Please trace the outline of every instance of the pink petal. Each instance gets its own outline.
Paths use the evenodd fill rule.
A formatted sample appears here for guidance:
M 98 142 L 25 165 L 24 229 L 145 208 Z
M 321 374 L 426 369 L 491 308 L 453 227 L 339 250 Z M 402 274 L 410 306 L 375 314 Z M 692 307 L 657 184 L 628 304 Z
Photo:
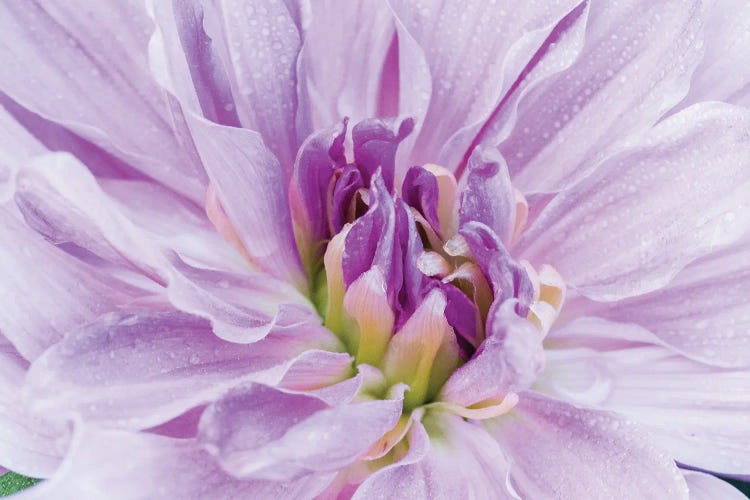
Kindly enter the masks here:
M 86 328 L 70 332 L 66 338 L 45 352 L 30 368 L 25 390 L 33 408 L 41 414 L 60 419 L 79 416 L 85 420 L 130 428 L 146 428 L 165 422 L 196 406 L 212 401 L 229 388 L 243 381 L 254 380 L 277 383 L 297 357 L 306 351 L 331 342 L 333 335 L 313 325 L 309 330 L 303 325 L 279 330 L 267 336 L 264 340 L 251 345 L 229 343 L 217 338 L 206 321 L 183 313 L 135 310 L 103 316 Z
M 714 476 L 696 471 L 684 470 L 683 472 L 690 491 L 690 500 L 715 500 L 719 499 L 726 500 L 747 500 L 746 496 L 732 485 Z
M 717 246 L 733 242 L 748 228 L 750 169 L 746 168 L 750 154 L 750 114 L 741 108 L 719 103 L 707 103 L 694 106 L 661 123 L 650 134 L 602 163 L 594 174 L 569 190 L 561 193 L 550 202 L 520 240 L 514 251 L 535 264 L 549 263 L 557 269 L 568 284 L 590 298 L 611 301 L 653 290 L 664 285 L 686 264 Z
M 750 411 L 750 370 L 714 368 L 688 359 L 657 343 L 656 339 L 648 342 L 648 332 L 635 325 L 614 323 L 596 318 L 582 318 L 554 333 L 553 349 L 547 349 L 547 368 L 537 384 L 539 388 L 567 401 L 619 413 L 643 425 L 652 433 L 651 442 L 656 443 L 682 464 L 728 474 L 750 474 L 750 457 L 747 452 L 750 441 L 750 421 L 746 418 Z
M 70 330 L 78 327 L 105 313 L 146 294 L 143 290 L 136 289 L 123 281 L 71 256 L 55 247 L 24 225 L 17 213 L 9 207 L 0 207 L 0 223 L 5 235 L 0 240 L 0 260 L 3 264 L 0 276 L 0 297 L 4 306 L 0 309 L 0 330 L 26 359 L 33 360 Z
M 491 329 L 488 333 L 488 337 L 479 348 L 476 354 L 467 363 L 456 370 L 447 381 L 441 391 L 440 400 L 458 404 L 467 407 L 490 400 L 500 400 L 510 392 L 523 388 L 527 388 L 544 366 L 544 356 L 540 334 L 529 321 L 518 316 L 515 311 L 516 301 L 510 300 L 491 309 L 488 321 Z
M 287 193 L 290 170 L 284 168 L 265 145 L 260 135 L 250 130 L 223 126 L 212 123 L 188 111 L 186 116 L 196 144 L 209 176 L 221 202 L 244 246 L 256 265 L 269 274 L 294 284 L 299 290 L 307 289 L 306 279 L 295 243 Z
M 448 323 L 445 313 L 447 298 L 439 289 L 434 289 L 425 297 L 420 305 L 393 337 L 388 345 L 382 365 L 386 377 L 391 384 L 402 382 L 410 386 L 405 398 L 405 404 L 411 408 L 421 405 L 424 401 L 433 399 L 445 381 L 460 363 L 459 348 L 453 329 Z
M 417 86 L 417 90 L 430 96 L 429 107 L 424 110 L 421 95 L 415 95 L 416 100 L 402 98 L 402 113 L 415 116 L 421 128 L 410 163 L 417 164 L 435 162 L 452 170 L 466 151 L 481 126 L 557 22 L 579 2 L 567 0 L 557 2 L 525 3 L 507 9 L 485 2 L 470 3 L 455 1 L 434 2 L 421 7 L 411 1 L 399 0 L 391 3 L 399 24 L 399 44 L 405 30 L 423 51 L 400 51 L 399 62 L 401 68 L 426 65 L 429 73 L 413 74 L 411 68 L 401 74 L 401 90 L 410 93 L 409 87 Z M 464 127 L 472 127 L 474 133 L 465 133 L 462 141 L 451 141 L 450 150 L 446 152 L 443 147 L 454 134 Z
M 320 322 L 312 303 L 291 285 L 268 275 L 257 273 L 220 271 L 192 266 L 173 253 L 169 257 L 170 264 L 167 291 L 169 301 L 178 309 L 210 320 L 215 334 L 226 341 L 246 344 L 255 342 L 263 338 L 276 328 L 307 322 L 314 325 Z
M 648 439 L 631 423 L 616 418 L 605 412 L 582 409 L 527 390 L 519 394 L 520 402 L 509 415 L 485 422 L 485 426 L 512 460 L 510 475 L 512 486 L 521 498 L 619 498 L 624 490 L 634 498 L 687 498 L 688 494 L 685 481 L 673 461 L 661 451 L 650 445 Z
M 57 498 L 73 498 L 87 500 L 111 498 L 114 493 L 119 498 L 144 499 L 156 497 L 188 498 L 298 498 L 314 495 L 323 490 L 332 479 L 331 475 L 311 475 L 296 481 L 281 482 L 236 479 L 221 470 L 215 460 L 192 439 L 177 439 L 150 434 L 82 427 L 78 431 L 71 450 L 62 466 L 53 478 L 19 494 L 18 498 L 26 500 Z
M 289 480 L 315 472 L 333 472 L 352 463 L 369 449 L 378 439 L 395 426 L 401 414 L 402 398 L 346 404 L 332 408 L 317 397 L 289 393 L 257 384 L 235 388 L 207 409 L 201 421 L 199 434 L 201 441 L 218 459 L 224 469 L 237 477 Z
M 474 143 L 494 148 L 510 135 L 517 122 L 519 105 L 531 91 L 551 77 L 567 70 L 577 59 L 584 45 L 590 6 L 590 2 L 584 2 L 572 10 L 557 24 L 514 83 L 508 93 L 496 107 L 474 139 Z M 475 133 L 475 128 L 468 127 L 453 136 L 453 140 L 464 140 L 465 133 L 471 131 Z M 459 167 L 456 173 L 460 176 L 463 168 Z M 447 150 L 452 146 L 446 145 L 444 149 Z M 523 128 L 530 133 L 530 128 Z
M 82 7 L 63 3 L 40 6 L 4 3 L 0 12 L 0 26 L 14 46 L 0 51 L 0 63 L 6 69 L 0 79 L 0 90 L 29 110 L 72 130 L 171 188 L 196 200 L 202 199 L 205 175 L 195 155 L 177 139 L 171 113 L 156 82 L 150 77 L 147 56 L 147 47 L 151 30 L 150 22 L 143 7 L 135 2 L 126 2 L 114 6 L 97 1 Z M 118 37 L 110 36 L 117 31 Z
M 344 332 L 350 345 L 357 350 L 357 362 L 378 366 L 382 360 L 392 336 L 396 316 L 389 305 L 385 280 L 382 270 L 376 265 L 358 277 L 354 282 L 349 285 L 344 297 L 344 308 L 347 314 L 355 321 L 357 326 L 356 333 Z
M 680 109 L 701 101 L 722 101 L 750 107 L 750 67 L 747 63 L 750 58 L 750 4 L 742 0 L 720 0 L 712 7 L 706 20 L 705 37 L 705 54 L 694 74 L 687 97 L 679 104 Z
M 382 468 L 370 475 L 356 490 L 352 498 L 356 500 L 361 500 L 373 498 L 390 498 L 403 492 L 405 498 L 419 498 L 425 495 L 424 478 L 418 468 L 414 466 L 426 457 L 430 450 L 430 439 L 422 423 L 415 417 L 406 437 L 409 447 L 405 455 L 397 461 Z
M 516 200 L 505 161 L 495 148 L 488 149 L 476 148 L 469 161 L 467 186 L 462 193 L 459 214 L 460 225 L 471 221 L 483 223 L 490 227 L 505 245 L 509 245 L 514 231 L 516 215 Z
M 89 251 L 108 261 L 142 273 L 158 282 L 162 282 L 167 264 L 161 253 L 161 247 L 171 248 L 194 260 L 221 266 L 234 257 L 233 253 L 217 234 L 204 215 L 191 204 L 162 187 L 149 182 L 103 179 L 98 181 L 85 166 L 72 156 L 65 154 L 51 154 L 37 157 L 30 161 L 18 172 L 15 199 L 28 224 L 57 245 L 70 243 Z
M 0 100 L 0 203 L 4 203 L 12 196 L 16 173 L 20 162 L 34 155 L 47 152 L 45 146 L 36 138 L 1 104 L 5 104 Z
M 375 473 L 361 484 L 354 495 L 354 499 L 381 498 L 407 499 L 430 498 L 482 498 L 505 499 L 514 498 L 509 481 L 510 463 L 504 452 L 497 443 L 482 427 L 466 421 L 454 415 L 443 414 L 427 418 L 423 423 L 415 422 L 409 434 L 410 451 L 402 460 Z M 424 428 L 436 434 L 429 442 Z
M 0 336 L 0 464 L 18 473 L 33 477 L 49 477 L 58 466 L 62 458 L 67 435 L 63 427 L 33 415 L 24 406 L 21 396 L 21 389 L 28 364 L 2 336 Z
M 684 96 L 688 89 L 692 72 L 701 59 L 703 11 L 700 0 L 655 2 L 647 0 L 628 0 L 616 3 L 604 2 L 591 4 L 585 37 L 585 44 L 576 61 L 571 67 L 545 80 L 526 95 L 520 103 L 513 133 L 499 147 L 507 161 L 515 185 L 525 193 L 559 191 L 589 173 L 611 145 L 652 125 Z
M 260 134 L 265 145 L 279 161 L 281 171 L 288 177 L 291 171 L 299 139 L 295 130 L 295 119 L 297 111 L 297 88 L 296 67 L 301 45 L 299 13 L 293 3 L 279 2 L 270 3 L 258 0 L 225 0 L 210 4 L 204 3 L 204 27 L 208 36 L 214 42 L 214 49 L 228 70 L 231 88 L 242 125 Z M 204 163 L 209 163 L 204 156 Z
M 347 116 L 354 124 L 365 118 L 378 117 L 378 101 L 386 57 L 395 33 L 391 11 L 385 3 L 365 0 L 331 0 L 311 3 L 311 17 L 305 31 L 304 41 L 299 64 L 303 96 L 307 100 L 311 115 L 311 131 L 329 126 Z M 367 29 L 355 29 L 354 27 L 367 25 Z
M 577 314 L 599 316 L 619 322 L 638 324 L 651 332 L 662 341 L 686 356 L 711 365 L 729 367 L 745 367 L 750 365 L 750 309 L 747 298 L 747 290 L 750 285 L 750 239 L 746 238 L 739 242 L 695 261 L 679 272 L 675 278 L 665 287 L 649 293 L 613 303 L 601 303 L 587 302 L 571 303 Z
M 240 126 L 239 119 L 227 72 L 213 42 L 204 29 L 204 8 L 197 2 L 165 2 L 157 0 L 150 0 L 146 4 L 157 28 L 150 41 L 149 50 L 149 63 L 156 79 L 192 111 L 201 114 L 209 120 L 223 125 Z

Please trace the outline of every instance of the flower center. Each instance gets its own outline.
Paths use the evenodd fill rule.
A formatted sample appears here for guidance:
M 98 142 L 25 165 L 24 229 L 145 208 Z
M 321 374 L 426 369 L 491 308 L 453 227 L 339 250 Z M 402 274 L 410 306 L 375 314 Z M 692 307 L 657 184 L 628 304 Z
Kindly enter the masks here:
M 333 165 L 319 206 L 325 207 L 324 239 L 314 239 L 303 232 L 314 225 L 309 212 L 298 211 L 295 219 L 298 241 L 311 244 L 302 250 L 313 285 L 313 299 L 326 327 L 338 335 L 359 366 L 367 365 L 381 371 L 386 382 L 379 390 L 402 383 L 409 386 L 403 401 L 406 411 L 436 402 L 441 389 L 451 375 L 474 356 L 488 335 L 487 328 L 493 304 L 515 299 L 515 312 L 527 319 L 543 337 L 559 313 L 565 294 L 564 282 L 552 267 L 544 265 L 537 271 L 529 262 L 516 263 L 491 229 L 484 224 L 461 220 L 457 182 L 451 172 L 436 165 L 413 167 L 407 173 L 399 193 L 395 194 L 387 187 L 380 167 L 368 177 L 355 162 Z M 517 399 L 501 397 L 486 401 L 470 409 L 441 404 L 441 408 L 460 413 L 494 407 L 493 413 L 510 410 Z M 515 193 L 516 208 L 511 233 L 515 238 L 522 232 L 525 221 L 526 201 L 520 193 Z
M 566 287 L 560 275 L 549 265 L 533 266 L 528 261 L 516 261 L 508 250 L 524 231 L 529 207 L 523 195 L 512 187 L 503 160 L 482 154 L 470 158 L 466 187 L 459 191 L 457 180 L 448 169 L 429 164 L 410 168 L 396 190 L 395 155 L 397 145 L 411 130 L 411 121 L 368 120 L 355 126 L 352 132 L 353 154 L 345 154 L 346 122 L 309 138 L 300 148 L 290 188 L 290 204 L 298 248 L 311 285 L 311 298 L 325 326 L 340 338 L 359 372 L 368 376 L 360 398 L 384 398 L 398 388 L 404 388 L 404 415 L 431 410 L 452 412 L 473 419 L 489 418 L 508 412 L 519 399 L 514 391 L 529 386 L 543 366 L 541 342 L 562 309 Z M 212 190 L 208 191 L 207 212 L 221 234 L 244 254 L 244 249 Z M 490 369 L 477 368 L 488 379 L 485 389 L 470 398 L 462 394 L 459 371 L 473 369 L 485 362 Z M 403 429 L 397 426 L 386 438 L 395 440 Z

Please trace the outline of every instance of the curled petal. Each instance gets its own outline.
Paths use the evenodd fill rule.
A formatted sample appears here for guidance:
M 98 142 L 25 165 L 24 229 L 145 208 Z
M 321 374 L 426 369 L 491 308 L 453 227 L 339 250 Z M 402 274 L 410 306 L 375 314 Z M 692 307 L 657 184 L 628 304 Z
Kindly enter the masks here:
M 398 422 L 402 407 L 401 398 L 348 404 L 332 407 L 316 397 L 289 393 L 261 385 L 254 384 L 233 390 L 208 408 L 201 419 L 199 434 L 200 440 L 218 459 L 223 468 L 238 477 L 262 479 L 287 480 L 303 477 L 315 472 L 333 472 L 354 462 Z

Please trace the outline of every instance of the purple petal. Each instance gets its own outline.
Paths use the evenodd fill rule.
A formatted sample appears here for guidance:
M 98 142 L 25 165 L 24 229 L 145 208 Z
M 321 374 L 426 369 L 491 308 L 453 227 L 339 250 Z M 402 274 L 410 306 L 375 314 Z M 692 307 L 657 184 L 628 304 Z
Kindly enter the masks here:
M 288 393 L 261 385 L 254 384 L 233 390 L 208 408 L 200 423 L 200 440 L 218 458 L 223 468 L 238 477 L 261 478 L 287 480 L 301 477 L 314 472 L 332 472 L 351 464 L 397 423 L 402 409 L 402 399 L 372 401 L 331 407 L 316 397 Z
M 424 250 L 412 213 L 402 200 L 396 200 L 396 216 L 399 254 L 402 260 L 400 267 L 403 279 L 397 302 L 397 308 L 400 313 L 399 321 L 396 322 L 399 327 L 419 305 L 424 295 L 424 284 L 426 278 L 416 265 L 418 257 Z
M 581 409 L 530 391 L 520 393 L 520 401 L 509 416 L 504 416 L 485 422 L 485 426 L 507 454 L 514 459 L 510 474 L 512 486 L 521 498 L 547 498 L 551 497 L 574 498 L 591 497 L 602 498 L 619 497 L 625 491 L 637 498 L 688 498 L 688 493 L 685 481 L 673 461 L 660 450 L 652 446 L 649 440 L 631 423 L 598 411 Z
M 39 154 L 55 151 L 69 152 L 82 161 L 92 173 L 100 179 L 105 178 L 150 181 L 147 176 L 130 165 L 61 125 L 31 112 L 14 101 L 4 94 L 0 93 L 0 104 L 4 109 L 0 110 L 0 127 L 3 131 L 3 138 L 0 146 L 5 153 L 17 161 Z M 165 187 L 165 191 L 169 191 L 172 196 L 179 196 L 173 191 Z M 10 178 L 5 172 L 6 181 Z M 0 189 L 0 198 L 4 197 Z
M 4 203 L 13 196 L 16 173 L 20 163 L 33 155 L 40 154 L 47 152 L 43 143 L 32 135 L 6 107 L 6 103 L 0 96 L 0 149 L 3 153 L 3 158 L 0 164 L 0 203 Z
M 382 468 L 370 475 L 356 490 L 352 498 L 356 500 L 361 500 L 373 498 L 390 498 L 403 492 L 405 498 L 416 498 L 425 497 L 424 479 L 420 470 L 413 467 L 427 456 L 431 448 L 430 439 L 421 421 L 413 415 L 410 429 L 406 437 L 409 447 L 405 455 L 397 461 Z
M 481 324 L 482 319 L 478 310 L 474 302 L 460 289 L 456 285 L 440 283 L 439 287 L 447 295 L 447 303 L 445 311 L 445 315 L 450 325 L 456 332 L 464 340 L 474 347 L 480 342 Z M 467 346 L 462 345 L 463 349 Z
M 330 230 L 332 234 L 338 234 L 347 222 L 352 222 L 355 215 L 356 207 L 352 204 L 356 203 L 356 196 L 359 190 L 365 187 L 360 170 L 356 166 L 350 164 L 344 168 L 334 187 L 333 196 L 333 210 L 328 213 Z
M 510 464 L 505 454 L 496 441 L 481 427 L 449 414 L 426 417 L 423 425 L 440 437 L 425 443 L 427 436 L 420 422 L 415 422 L 409 435 L 410 450 L 402 460 L 377 472 L 364 481 L 354 494 L 354 499 L 375 498 L 415 499 L 421 498 L 512 498 L 508 481 Z
M 241 126 L 231 89 L 227 71 L 211 39 L 204 30 L 204 8 L 194 0 L 182 0 L 175 2 L 149 2 L 150 13 L 157 27 L 157 31 L 151 39 L 151 66 L 157 80 L 184 103 L 188 103 L 191 111 L 198 112 L 211 121 L 224 125 Z
M 486 2 L 467 3 L 458 1 L 435 2 L 422 8 L 407 0 L 390 2 L 399 22 L 399 43 L 411 41 L 403 36 L 405 32 L 421 47 L 422 51 L 402 50 L 401 68 L 409 68 L 402 75 L 402 102 L 410 107 L 401 111 L 415 114 L 421 128 L 410 164 L 420 164 L 434 162 L 453 170 L 493 108 L 498 104 L 517 76 L 559 20 L 580 2 L 575 0 L 556 2 L 525 3 L 508 10 Z M 474 133 L 465 133 L 461 144 L 454 140 L 450 151 L 441 151 L 452 136 L 465 127 L 472 127 Z M 429 108 L 422 110 L 423 93 L 430 98 Z M 419 71 L 424 64 L 427 71 Z
M 306 279 L 294 237 L 287 193 L 289 178 L 278 161 L 264 145 L 260 135 L 249 130 L 226 127 L 209 122 L 189 112 L 187 116 L 197 147 L 221 202 L 245 248 L 253 260 L 261 269 L 274 276 L 294 284 L 300 291 L 307 288 Z
M 525 315 L 532 298 L 533 286 L 524 268 L 515 262 L 498 238 L 494 231 L 484 224 L 472 221 L 465 224 L 460 228 L 460 233 L 466 240 L 475 260 L 493 286 L 495 304 L 502 303 L 511 298 L 518 298 L 519 314 Z
M 392 192 L 394 187 L 396 154 L 399 144 L 413 131 L 415 121 L 411 118 L 399 117 L 397 118 L 375 119 L 366 119 L 356 124 L 352 130 L 352 136 L 355 160 L 362 173 L 365 185 L 370 185 L 372 178 L 379 168 L 388 192 Z
M 231 68 L 231 85 L 239 116 L 243 126 L 259 133 L 265 145 L 279 161 L 280 168 L 288 178 L 292 168 L 298 141 L 295 125 L 297 109 L 297 92 L 296 65 L 301 46 L 301 37 L 297 20 L 298 14 L 290 2 L 269 3 L 259 0 L 228 0 L 218 4 L 204 4 L 204 27 L 208 36 L 217 45 L 215 49 L 226 68 Z
M 467 407 L 490 400 L 501 400 L 510 392 L 529 387 L 536 377 L 544 368 L 544 351 L 542 345 L 542 337 L 529 321 L 518 316 L 515 311 L 515 301 L 511 300 L 501 305 L 497 304 L 489 312 L 487 338 L 468 362 L 453 373 L 442 389 L 440 399 Z
M 224 241 L 220 239 L 202 212 L 192 205 L 165 188 L 151 182 L 104 179 L 98 180 L 78 161 L 68 154 L 50 154 L 31 159 L 17 174 L 15 200 L 28 224 L 56 245 L 73 245 L 107 261 L 144 274 L 160 284 L 163 280 L 165 263 L 160 253 L 162 246 L 169 246 L 193 259 L 224 267 L 231 252 Z
M 563 72 L 575 62 L 584 45 L 584 36 L 589 13 L 589 2 L 583 2 L 567 14 L 552 30 L 520 74 L 508 92 L 496 106 L 492 113 L 479 130 L 476 125 L 465 127 L 455 134 L 443 147 L 443 153 L 457 155 L 463 151 L 464 157 L 455 172 L 459 179 L 475 144 L 494 147 L 508 137 L 516 123 L 519 103 L 531 90 L 551 76 Z M 466 150 L 467 135 L 474 138 L 472 145 Z M 531 36 L 528 42 L 535 44 L 536 37 Z M 546 31 L 540 31 L 538 35 L 544 35 Z
M 649 135 L 604 162 L 593 175 L 550 201 L 513 250 L 533 263 L 549 263 L 558 270 L 566 282 L 588 297 L 598 300 L 611 301 L 647 292 L 663 286 L 686 264 L 717 246 L 733 242 L 746 231 L 750 204 L 750 169 L 746 168 L 750 152 L 750 116 L 746 109 L 718 103 L 707 103 L 694 106 L 662 122 Z
M 691 76 L 701 57 L 703 10 L 700 0 L 655 2 L 644 0 L 628 0 L 614 4 L 610 2 L 591 3 L 585 35 L 586 42 L 574 64 L 569 68 L 544 80 L 521 100 L 513 132 L 499 147 L 508 164 L 515 186 L 525 193 L 559 191 L 587 175 L 605 155 L 610 146 L 648 128 L 681 99 L 688 89 Z
M 27 109 L 72 130 L 167 186 L 196 200 L 201 200 L 206 179 L 200 163 L 191 150 L 177 138 L 170 108 L 164 101 L 162 91 L 150 76 L 147 54 L 151 25 L 144 7 L 135 3 L 125 3 L 114 6 L 96 2 L 81 8 L 64 3 L 41 7 L 4 2 L 0 11 L 0 24 L 4 33 L 14 41 L 14 50 L 2 50 L 0 62 L 6 69 L 0 79 L 0 90 Z M 109 36 L 115 31 L 121 35 L 116 38 Z
M 323 242 L 333 236 L 329 233 L 328 214 L 331 209 L 328 205 L 335 168 L 345 166 L 344 145 L 348 121 L 344 121 L 310 136 L 301 146 L 296 158 L 290 191 L 290 202 L 295 223 L 304 235 L 305 243 L 310 247 L 309 251 L 313 252 Z M 313 263 L 307 263 L 309 267 Z
M 437 177 L 425 168 L 418 166 L 410 168 L 407 172 L 401 190 L 402 198 L 406 204 L 418 210 L 425 218 L 436 232 L 441 233 L 441 226 L 438 214 L 439 192 Z
M 64 426 L 57 425 L 31 414 L 23 404 L 21 390 L 29 363 L 19 355 L 6 339 L 0 336 L 0 464 L 18 473 L 33 477 L 49 477 L 59 465 L 64 453 L 63 448 L 67 441 L 66 430 Z
M 384 3 L 365 0 L 334 0 L 325 2 L 312 2 L 311 7 L 311 16 L 305 32 L 304 41 L 299 63 L 303 96 L 309 103 L 313 129 L 318 129 L 339 121 L 344 117 L 350 117 L 354 124 L 365 118 L 378 116 L 378 101 L 381 78 L 386 76 L 384 66 L 387 52 L 395 33 L 390 9 Z M 352 29 L 353 26 L 362 26 L 364 22 L 369 28 L 365 30 Z
M 247 380 L 260 380 L 272 383 L 278 382 L 294 359 L 305 351 L 318 347 L 329 348 L 333 335 L 312 325 L 308 331 L 305 325 L 276 330 L 263 340 L 251 345 L 230 343 L 217 338 L 206 321 L 183 313 L 135 310 L 103 316 L 86 328 L 70 332 L 66 338 L 48 350 L 32 365 L 27 380 L 26 392 L 35 410 L 45 415 L 59 419 L 80 416 L 84 420 L 132 428 L 146 428 L 165 422 L 191 408 L 212 401 L 230 387 Z
M 720 0 L 712 7 L 706 19 L 705 36 L 705 53 L 692 78 L 689 93 L 678 107 L 683 108 L 702 101 L 722 101 L 750 107 L 750 65 L 746 64 L 750 57 L 750 45 L 747 34 L 750 29 L 750 4 L 741 0 Z
M 370 206 L 366 214 L 359 218 L 354 224 L 346 237 L 342 263 L 344 282 L 347 287 L 363 273 L 375 265 L 379 266 L 386 277 L 388 287 L 388 291 L 391 295 L 400 288 L 400 263 L 394 257 L 396 242 L 396 214 L 393 199 L 390 195 L 381 176 L 377 175 L 373 178 L 370 193 Z
M 0 259 L 3 263 L 0 292 L 4 305 L 0 310 L 0 330 L 26 359 L 33 360 L 70 330 L 88 322 L 103 313 L 117 309 L 121 305 L 147 293 L 127 284 L 123 281 L 69 255 L 55 247 L 24 225 L 19 215 L 4 207 L 0 207 L 0 223 L 5 235 L 0 241 Z
M 87 499 L 111 497 L 114 492 L 124 498 L 150 498 L 154 495 L 181 498 L 298 498 L 314 495 L 323 490 L 331 481 L 333 475 L 311 475 L 297 481 L 279 482 L 256 480 L 240 480 L 222 471 L 213 458 L 192 439 L 177 439 L 149 434 L 83 427 L 79 429 L 72 448 L 63 465 L 52 479 L 19 494 L 19 498 L 31 500 L 50 498 L 80 498 Z M 112 460 L 121 456 L 124 460 Z
M 337 384 L 346 380 L 351 380 L 353 358 L 348 354 L 342 352 L 308 351 L 298 358 L 289 368 L 279 383 L 279 387 L 300 392 L 307 392 L 319 390 Z
M 659 344 L 658 340 L 636 325 L 615 323 L 596 318 L 581 318 L 550 335 L 550 344 L 560 347 L 546 350 L 548 366 L 536 385 L 556 397 L 578 404 L 622 414 L 641 424 L 652 433 L 651 441 L 664 449 L 681 464 L 727 474 L 746 474 L 750 469 L 750 457 L 747 452 L 750 423 L 745 417 L 750 411 L 750 386 L 747 382 L 749 374 L 747 369 L 719 369 L 690 360 Z
M 491 228 L 504 244 L 509 245 L 514 231 L 516 215 L 516 205 L 515 196 L 505 161 L 496 149 L 487 149 L 477 148 L 469 159 L 467 186 L 461 194 L 459 217 L 459 222 L 461 226 L 473 221 L 482 223 Z
M 619 322 L 638 324 L 651 332 L 663 342 L 688 357 L 714 366 L 733 367 L 747 367 L 750 363 L 750 310 L 747 299 L 747 290 L 750 285 L 750 239 L 746 238 L 740 242 L 696 260 L 678 273 L 668 285 L 655 291 L 613 303 L 601 303 L 589 302 L 571 304 L 577 314 L 599 316 Z
M 176 255 L 171 254 L 167 289 L 170 302 L 178 309 L 210 320 L 214 331 L 220 338 L 231 342 L 248 344 L 260 340 L 275 328 L 307 322 L 313 325 L 320 321 L 310 301 L 291 285 L 261 273 L 237 273 L 218 271 L 190 266 Z

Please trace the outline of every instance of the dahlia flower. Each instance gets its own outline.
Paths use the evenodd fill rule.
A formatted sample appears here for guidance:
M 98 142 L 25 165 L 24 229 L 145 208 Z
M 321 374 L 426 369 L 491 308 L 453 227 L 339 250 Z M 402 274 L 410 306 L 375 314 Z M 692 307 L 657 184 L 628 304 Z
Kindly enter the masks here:
M 745 0 L 563 0 L 545 1 L 277 0 L 11 1 L 0 3 L 0 126 L 0 298 L 0 466 L 43 481 L 19 493 L 22 498 L 525 498 L 743 498 L 741 492 L 715 476 L 750 476 L 750 8 Z

